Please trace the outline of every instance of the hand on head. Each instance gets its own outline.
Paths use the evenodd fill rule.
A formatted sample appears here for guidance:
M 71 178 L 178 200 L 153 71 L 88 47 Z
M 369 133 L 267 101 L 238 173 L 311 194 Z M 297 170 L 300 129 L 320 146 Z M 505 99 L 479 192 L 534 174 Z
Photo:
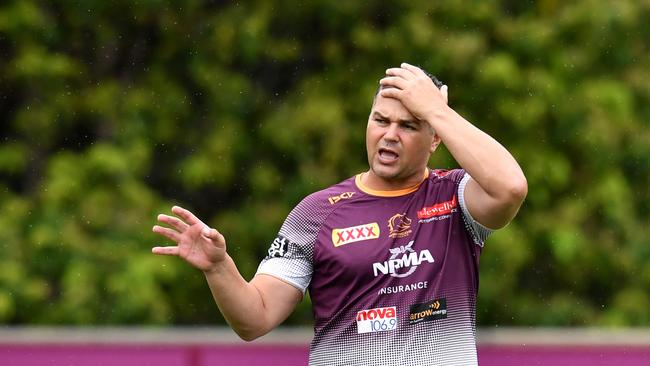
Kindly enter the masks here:
M 386 70 L 386 76 L 379 81 L 382 87 L 379 93 L 379 96 L 398 99 L 411 113 L 415 117 L 421 120 L 427 120 L 431 115 L 439 110 L 447 107 L 448 97 L 448 87 L 444 84 L 439 90 L 429 75 L 421 69 L 415 66 L 403 62 L 399 68 L 390 68 Z

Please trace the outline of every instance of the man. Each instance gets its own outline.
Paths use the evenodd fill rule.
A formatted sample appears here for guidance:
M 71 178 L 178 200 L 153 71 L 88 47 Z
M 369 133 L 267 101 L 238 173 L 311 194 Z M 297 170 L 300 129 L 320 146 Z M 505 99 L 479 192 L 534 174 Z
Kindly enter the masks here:
M 154 253 L 179 256 L 204 272 L 217 305 L 232 328 L 245 340 L 252 340 L 270 331 L 284 321 L 309 288 L 315 319 L 315 334 L 310 350 L 310 365 L 471 365 L 477 363 L 475 343 L 475 306 L 478 287 L 478 263 L 483 243 L 492 230 L 505 226 L 516 214 L 527 192 L 526 180 L 516 161 L 500 144 L 467 121 L 447 105 L 447 86 L 437 88 L 431 78 L 420 68 L 404 63 L 400 67 L 388 69 L 373 103 L 367 126 L 366 140 L 369 170 L 307 197 L 292 210 L 251 282 L 244 281 L 228 253 L 223 235 L 204 224 L 188 211 L 179 207 L 171 208 L 176 217 L 160 214 L 158 220 L 170 227 L 154 226 L 153 231 L 176 242 L 177 246 L 152 248 Z M 442 141 L 463 169 L 448 171 L 427 169 L 427 161 Z

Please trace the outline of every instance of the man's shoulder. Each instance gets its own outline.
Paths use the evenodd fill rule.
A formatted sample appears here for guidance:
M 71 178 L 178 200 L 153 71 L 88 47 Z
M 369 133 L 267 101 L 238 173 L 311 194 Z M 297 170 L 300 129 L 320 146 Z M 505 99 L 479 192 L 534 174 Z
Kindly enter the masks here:
M 433 182 L 451 182 L 458 185 L 465 175 L 466 174 L 464 169 L 460 169 L 430 169 L 430 173 L 428 179 Z
M 340 202 L 348 200 L 358 195 L 358 190 L 354 182 L 355 177 L 353 176 L 326 188 L 312 193 L 308 195 L 300 202 L 298 206 L 325 207 L 333 206 Z

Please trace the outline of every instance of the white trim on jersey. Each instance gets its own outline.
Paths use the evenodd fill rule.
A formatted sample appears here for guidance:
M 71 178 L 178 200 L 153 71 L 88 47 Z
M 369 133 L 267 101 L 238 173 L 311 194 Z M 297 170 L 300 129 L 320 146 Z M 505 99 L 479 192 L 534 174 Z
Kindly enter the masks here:
M 459 203 L 461 207 L 465 220 L 468 229 L 472 235 L 474 242 L 479 246 L 483 247 L 485 241 L 494 230 L 488 228 L 484 226 L 474 219 L 471 215 L 466 205 L 464 194 L 465 188 L 471 177 L 468 173 L 465 173 L 458 186 L 458 191 Z

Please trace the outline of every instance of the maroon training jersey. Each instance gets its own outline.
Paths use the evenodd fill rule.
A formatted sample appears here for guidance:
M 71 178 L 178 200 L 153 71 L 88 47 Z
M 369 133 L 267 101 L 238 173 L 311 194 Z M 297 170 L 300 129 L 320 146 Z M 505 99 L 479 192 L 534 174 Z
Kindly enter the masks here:
M 272 275 L 304 291 L 309 290 L 315 319 L 315 335 L 310 347 L 310 365 L 477 365 L 475 342 L 475 306 L 478 287 L 478 267 L 481 248 L 490 231 L 473 220 L 465 206 L 463 191 L 469 176 L 462 170 L 427 170 L 423 182 L 416 187 L 398 191 L 376 191 L 362 185 L 359 175 L 306 197 L 289 215 L 258 269 L 258 274 Z

